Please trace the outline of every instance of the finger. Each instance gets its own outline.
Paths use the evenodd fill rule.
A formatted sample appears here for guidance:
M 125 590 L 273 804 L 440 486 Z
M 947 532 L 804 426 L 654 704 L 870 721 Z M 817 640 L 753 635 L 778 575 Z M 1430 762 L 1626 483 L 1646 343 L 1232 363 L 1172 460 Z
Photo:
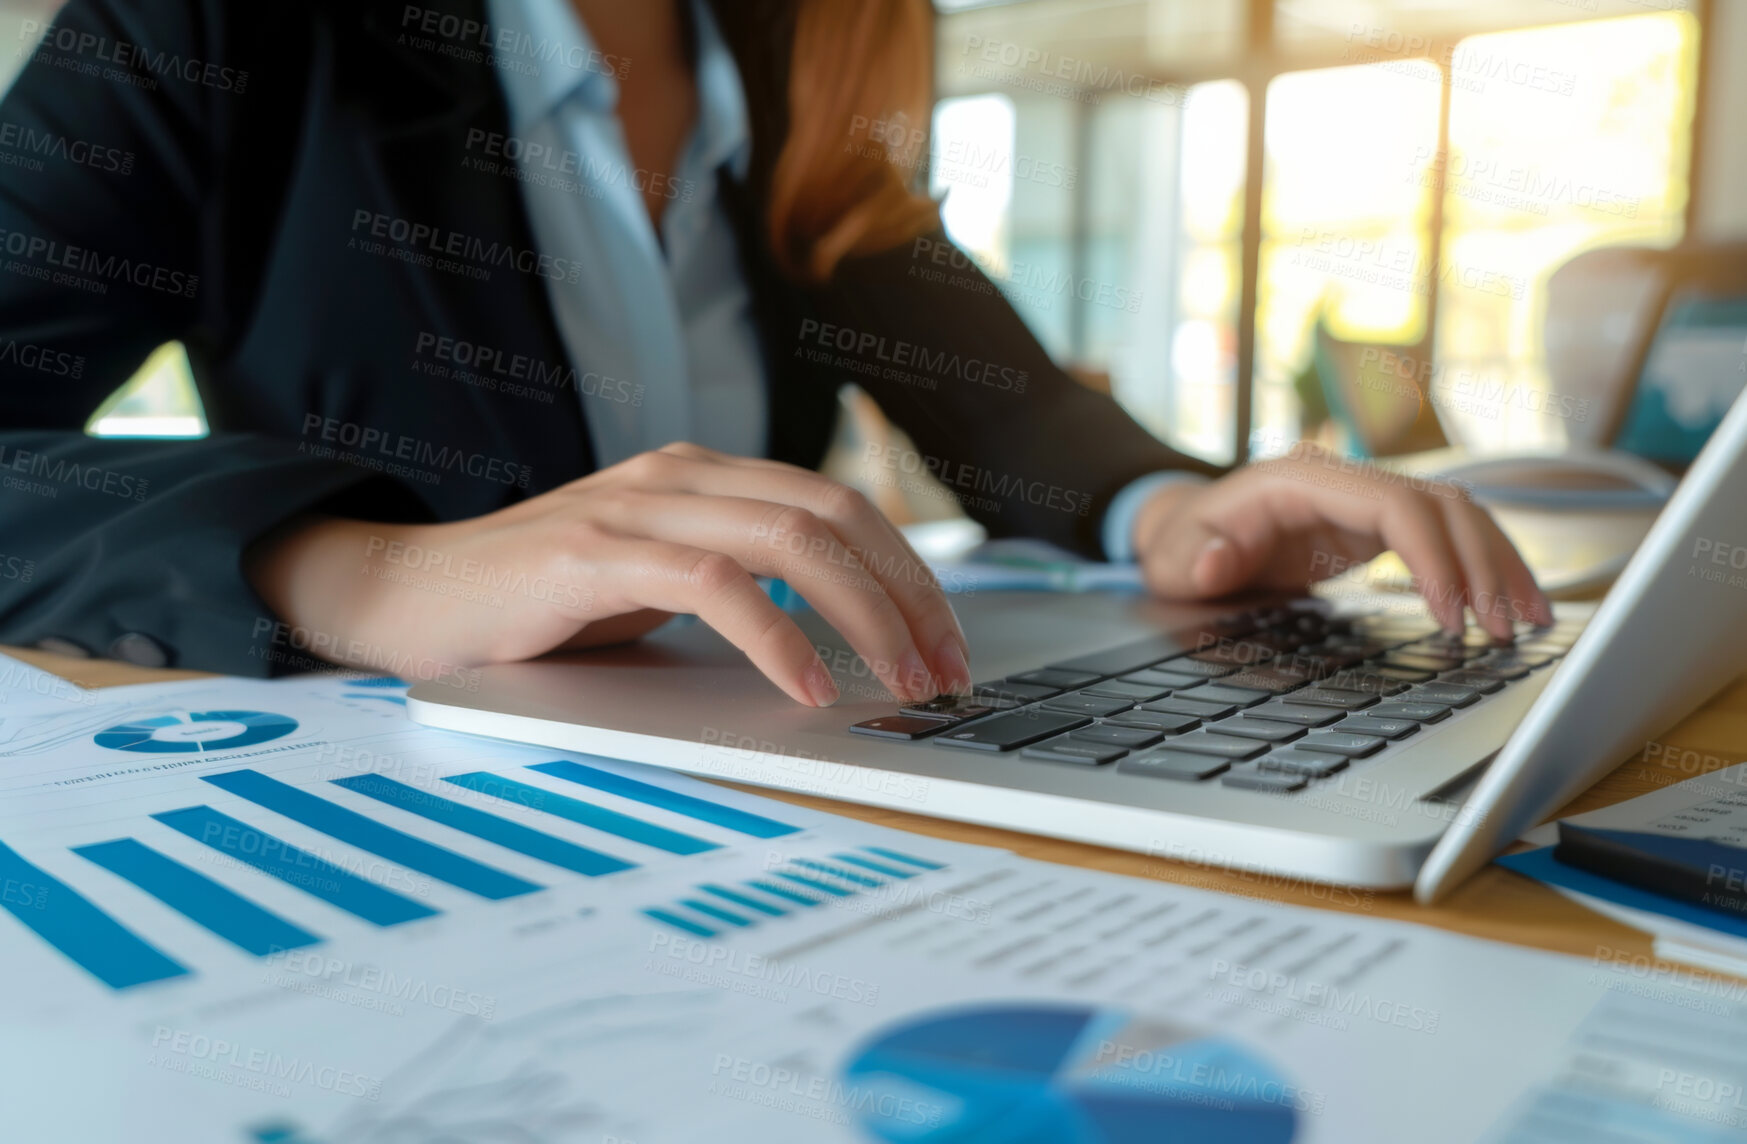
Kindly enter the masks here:
M 1514 631 L 1504 577 L 1498 561 L 1498 552 L 1489 533 L 1495 531 L 1479 511 L 1453 500 L 1442 500 L 1440 506 L 1448 533 L 1457 554 L 1468 589 L 1468 599 L 1481 627 L 1496 639 L 1508 639 Z
M 1540 588 L 1533 573 L 1513 543 L 1483 506 L 1474 505 L 1475 511 L 1480 515 L 1491 538 L 1495 565 L 1500 568 L 1513 599 L 1523 602 L 1524 618 L 1537 625 L 1550 625 L 1555 621 L 1551 601 Z
M 967 692 L 971 684 L 968 641 L 932 571 L 890 522 L 861 493 L 810 471 L 777 462 L 731 457 L 685 443 L 642 456 L 643 471 L 629 474 L 637 487 L 663 491 L 732 496 L 801 508 L 826 522 L 843 546 L 849 548 L 895 603 L 934 683 L 946 691 Z M 775 545 L 788 542 L 774 530 L 764 538 Z
M 655 541 L 618 540 L 606 552 L 593 554 L 600 588 L 642 607 L 696 615 L 741 651 L 768 678 L 797 702 L 816 707 L 830 706 L 839 697 L 837 687 L 806 634 L 769 597 L 748 572 L 729 556 L 683 545 Z
M 1248 582 L 1257 563 L 1255 554 L 1266 546 L 1241 547 L 1219 529 L 1196 516 L 1179 516 L 1161 523 L 1141 557 L 1143 572 L 1149 591 L 1168 599 L 1204 599 L 1230 594 Z
M 932 698 L 941 688 L 926 664 L 905 616 L 880 582 L 822 520 L 804 508 L 738 497 L 621 490 L 593 499 L 589 519 L 615 532 L 727 554 L 751 572 L 783 578 L 843 635 L 895 697 L 905 701 Z
M 1442 515 L 1419 494 L 1398 486 L 1386 493 L 1379 517 L 1379 532 L 1384 543 L 1398 554 L 1419 583 L 1430 614 L 1448 631 L 1459 633 L 1465 629 L 1466 584 Z
M 816 473 L 777 461 L 726 454 L 687 442 L 664 446 L 662 451 L 686 458 L 739 469 L 755 483 L 748 488 L 774 492 L 776 483 L 793 490 L 796 499 L 783 501 L 804 507 L 828 522 L 846 546 L 860 554 L 864 565 L 879 579 L 906 617 L 943 690 L 967 694 L 972 684 L 968 642 L 947 598 L 932 570 L 898 529 L 860 492 Z

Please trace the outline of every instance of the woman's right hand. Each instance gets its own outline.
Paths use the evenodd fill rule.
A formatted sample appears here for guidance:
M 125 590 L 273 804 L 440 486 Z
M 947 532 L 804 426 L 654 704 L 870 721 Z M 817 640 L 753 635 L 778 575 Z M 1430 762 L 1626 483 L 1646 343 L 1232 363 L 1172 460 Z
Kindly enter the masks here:
M 755 582 L 754 575 L 783 578 L 838 630 L 895 698 L 908 701 L 970 690 L 966 639 L 932 572 L 891 524 L 859 492 L 803 468 L 675 443 L 496 512 L 458 522 L 427 525 L 382 524 L 334 518 L 302 518 L 253 546 L 248 559 L 249 580 L 284 622 L 326 636 L 318 642 L 335 662 L 380 668 L 383 661 L 439 664 L 448 671 L 635 639 L 678 613 L 694 614 L 728 639 L 791 698 L 818 707 L 835 702 L 839 692 L 810 640 Z

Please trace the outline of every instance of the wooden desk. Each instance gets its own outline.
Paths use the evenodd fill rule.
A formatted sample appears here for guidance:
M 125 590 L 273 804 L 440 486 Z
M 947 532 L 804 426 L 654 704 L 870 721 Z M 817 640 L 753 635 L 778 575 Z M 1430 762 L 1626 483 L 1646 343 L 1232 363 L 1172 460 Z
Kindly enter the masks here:
M 1407 892 L 1379 893 L 1309 885 L 1275 876 L 1221 870 L 1137 854 L 762 788 L 739 786 L 743 790 L 924 835 L 1008 849 L 1028 857 L 1181 884 L 1266 900 L 1417 922 L 1467 934 L 1586 957 L 1652 956 L 1649 937 L 1576 905 L 1546 887 L 1495 866 L 1482 871 L 1436 907 L 1420 907 Z M 1747 759 L 1747 679 L 1743 677 L 1658 740 L 1665 749 L 1657 759 L 1631 758 L 1561 813 L 1591 810 Z M 114 661 L 82 660 L 27 649 L 3 648 L 4 652 L 89 688 L 202 677 L 201 672 L 142 669 Z M 1680 766 L 1676 749 L 1694 752 Z

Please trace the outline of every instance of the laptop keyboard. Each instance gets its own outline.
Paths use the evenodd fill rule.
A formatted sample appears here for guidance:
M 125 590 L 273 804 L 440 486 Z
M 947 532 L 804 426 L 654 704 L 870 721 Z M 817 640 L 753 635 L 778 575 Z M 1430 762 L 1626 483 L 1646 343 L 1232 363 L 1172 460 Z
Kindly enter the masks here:
M 1581 631 L 1581 621 L 1561 621 L 1545 629 L 1519 623 L 1514 639 L 1499 640 L 1472 624 L 1459 636 L 1422 617 L 1387 614 L 1333 616 L 1325 603 L 1306 600 L 1221 618 L 1205 627 L 1153 637 L 978 684 L 970 696 L 941 696 L 850 727 L 851 732 L 953 749 L 1010 754 L 1023 763 L 1099 768 L 1178 782 L 1218 782 L 1230 788 L 1290 794 L 1387 752 L 1457 710 L 1479 704 L 1563 658 Z

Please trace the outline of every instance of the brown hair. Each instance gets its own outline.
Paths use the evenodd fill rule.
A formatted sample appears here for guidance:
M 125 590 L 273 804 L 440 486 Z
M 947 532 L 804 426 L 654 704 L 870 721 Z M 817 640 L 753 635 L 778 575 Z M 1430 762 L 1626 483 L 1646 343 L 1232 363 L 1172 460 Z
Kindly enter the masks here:
M 789 127 L 772 176 L 766 220 L 777 264 L 796 279 L 826 281 L 844 258 L 892 249 L 938 226 L 938 205 L 913 189 L 913 174 L 922 168 L 929 116 L 932 16 L 927 0 L 794 0 L 795 27 L 787 97 Z

